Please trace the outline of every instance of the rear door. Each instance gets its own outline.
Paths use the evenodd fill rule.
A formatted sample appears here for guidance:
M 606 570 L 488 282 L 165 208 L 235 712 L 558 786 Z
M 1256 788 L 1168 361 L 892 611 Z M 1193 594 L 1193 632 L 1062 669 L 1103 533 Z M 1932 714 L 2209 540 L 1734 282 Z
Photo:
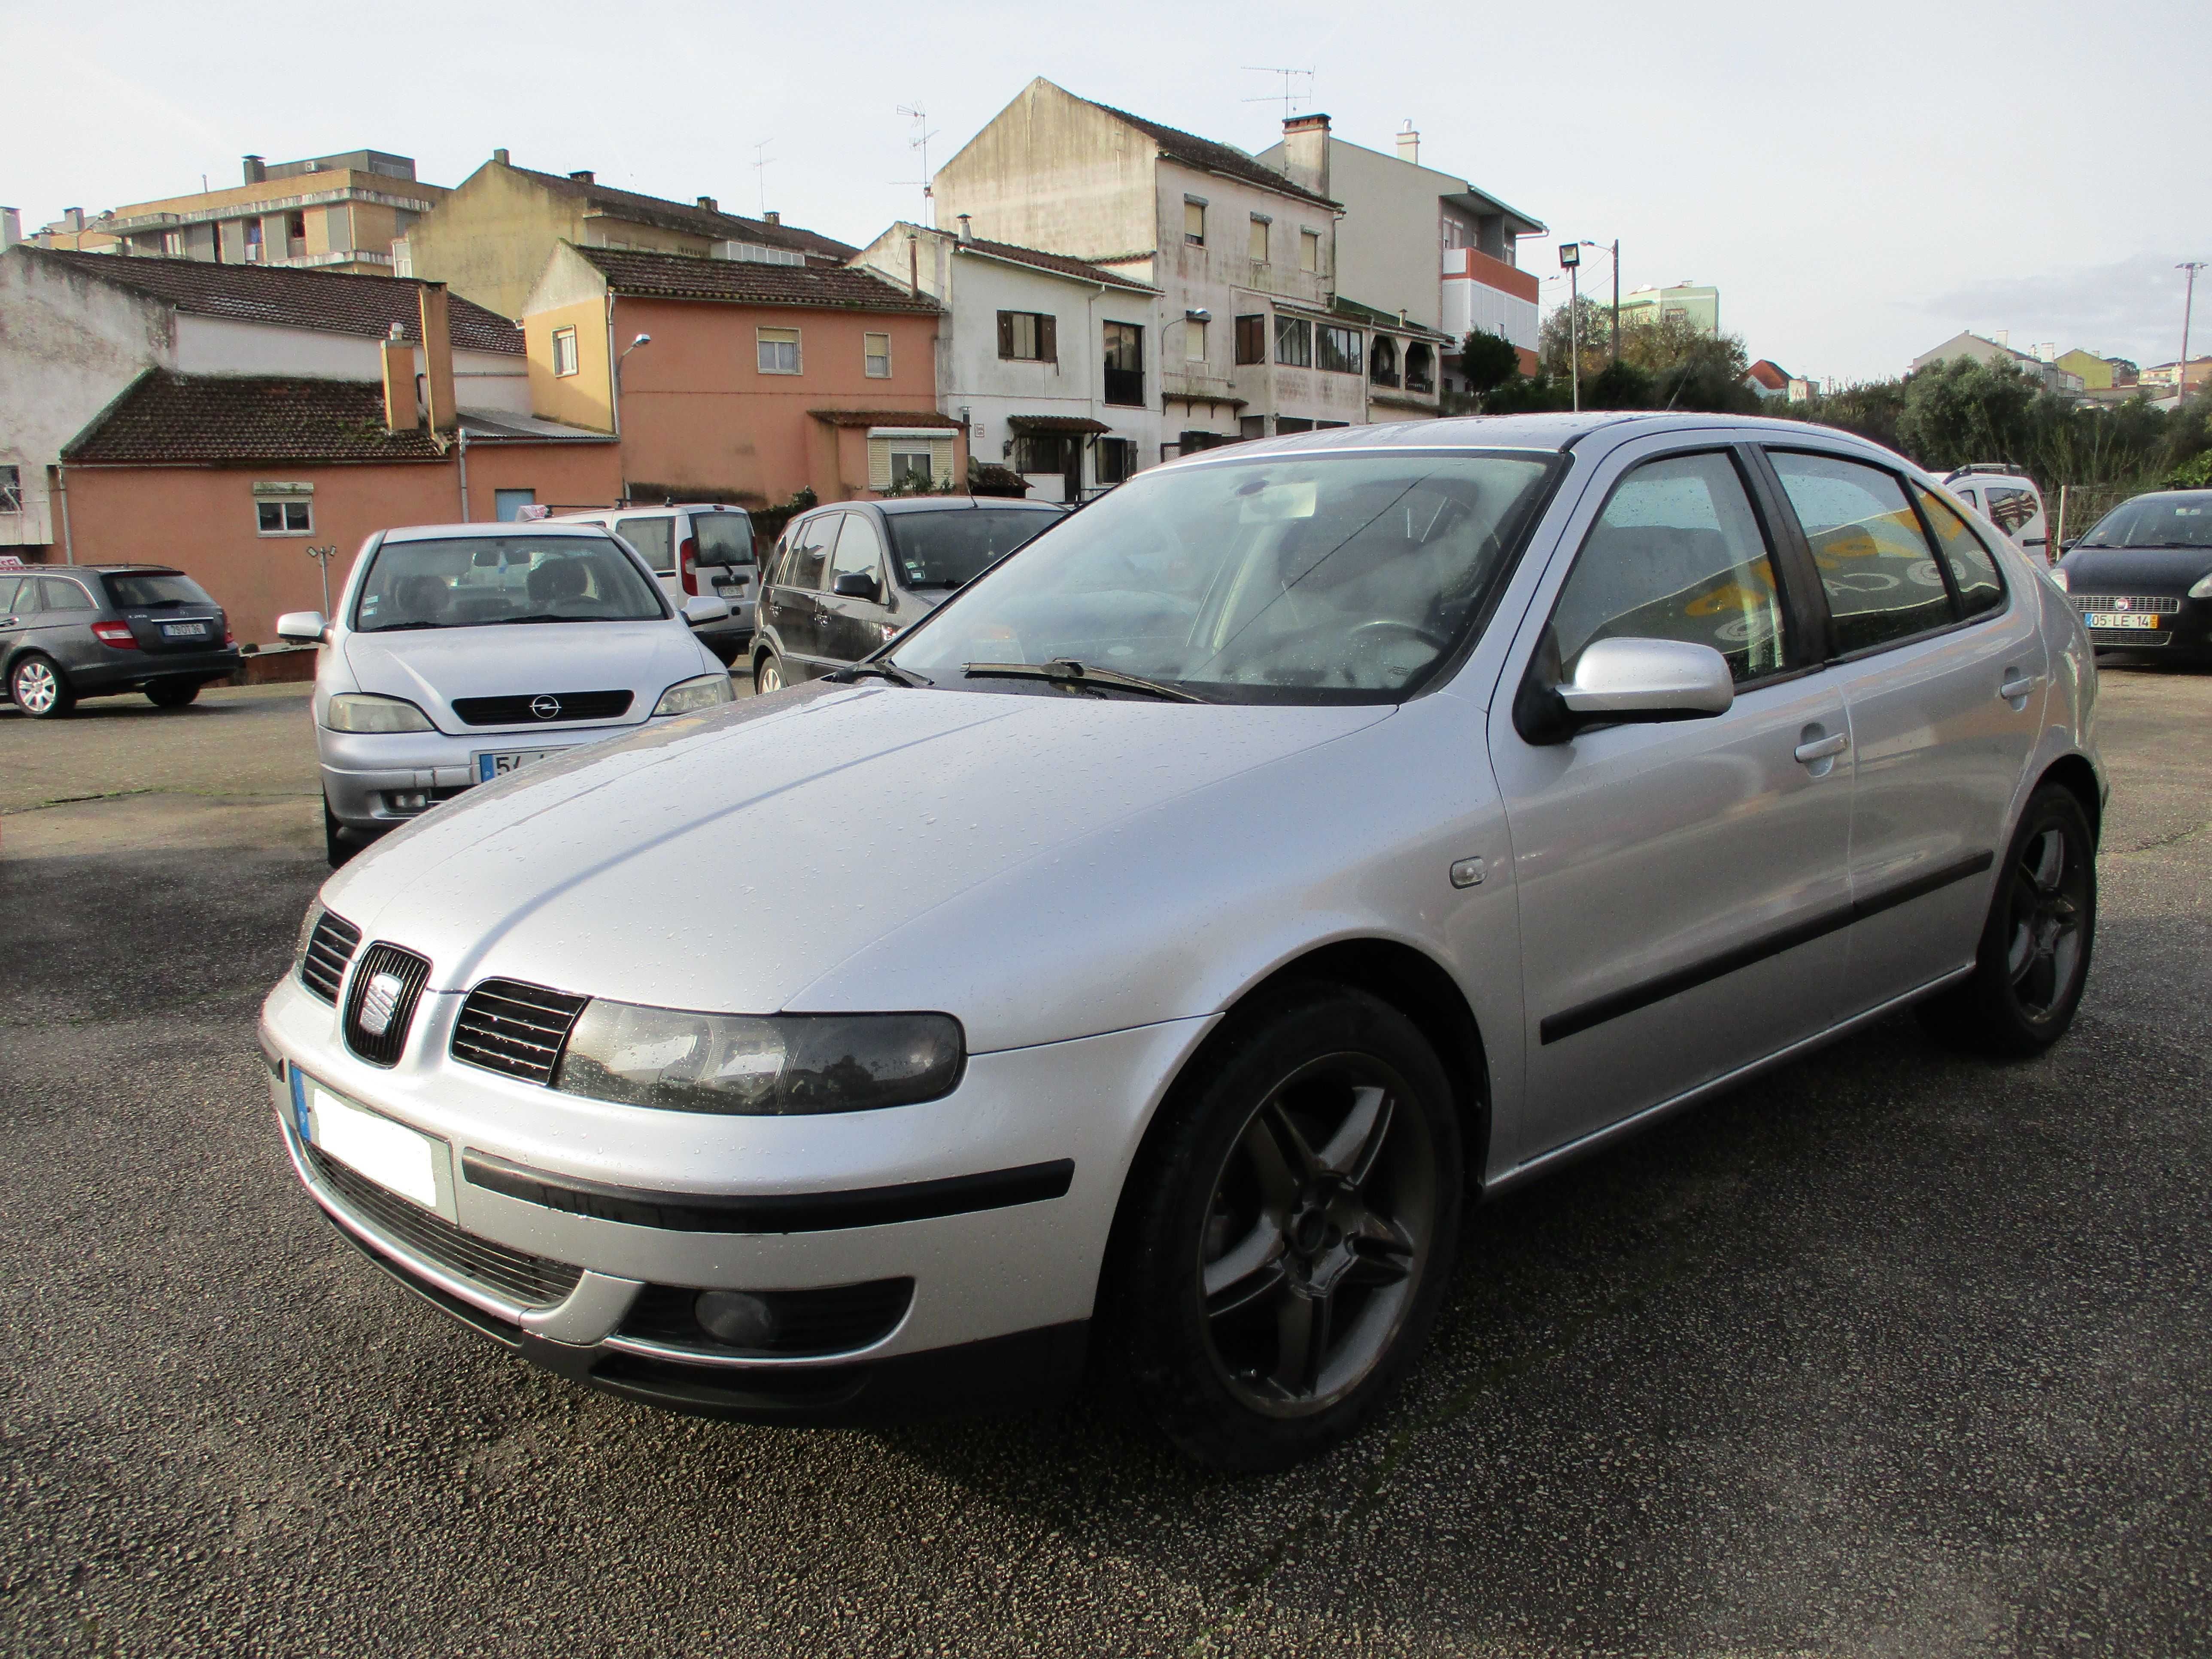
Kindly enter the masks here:
M 109 605 L 130 627 L 140 649 L 150 657 L 212 651 L 222 646 L 226 629 L 222 610 L 192 579 L 178 572 L 108 572 L 101 577 Z
M 882 646 L 894 632 L 891 611 L 884 602 L 888 594 L 885 550 L 875 519 L 865 511 L 849 510 L 836 544 L 821 601 L 823 615 L 822 644 L 824 656 L 839 663 L 856 662 Z M 873 580 L 873 597 L 840 596 L 834 590 L 839 575 L 861 575 Z
M 787 549 L 769 596 L 770 617 L 777 648 L 785 659 L 787 684 L 794 684 L 827 671 L 822 647 L 822 592 L 830 552 L 845 514 L 835 510 L 815 514 L 791 526 Z
M 754 626 L 756 569 L 751 524 L 748 516 L 740 510 L 696 512 L 691 514 L 691 532 L 696 546 L 696 568 L 702 592 L 721 598 L 730 605 L 732 617 L 748 631 Z
M 26 615 L 15 609 L 19 592 L 25 589 L 30 590 L 26 601 L 26 610 L 35 604 L 35 589 L 32 585 L 34 580 L 0 572 L 0 671 L 3 671 L 17 641 L 25 632 Z
M 2028 574 L 1995 557 L 1954 507 L 1900 472 L 1855 456 L 1773 446 L 1765 458 L 1808 545 L 1831 613 L 1830 672 L 1843 689 L 1857 769 L 1850 860 L 1853 913 L 1847 1001 L 1854 1012 L 1904 996 L 1972 961 L 2045 707 L 2048 665 Z
M 1775 551 L 1770 500 L 1752 486 L 1750 459 L 1726 443 L 1686 452 L 1679 436 L 1632 443 L 1600 468 L 1566 530 L 1572 562 L 1547 579 L 1489 712 L 1491 757 L 1506 809 L 1521 919 L 1529 1106 L 1516 1162 L 1541 1157 L 1821 1031 L 1838 1017 L 1845 958 L 1852 768 L 1840 687 L 1819 666 L 1818 602 Z M 1717 718 L 1588 728 L 1564 742 L 1532 739 L 1516 688 L 1568 679 L 1586 645 L 1610 637 L 1658 637 L 1707 644 L 1723 652 L 1737 685 L 1734 707 Z
M 36 580 L 40 593 L 40 614 L 32 619 L 31 637 L 35 646 L 69 670 L 104 665 L 110 648 L 101 644 L 89 628 L 100 611 L 86 586 L 75 577 L 41 576 Z

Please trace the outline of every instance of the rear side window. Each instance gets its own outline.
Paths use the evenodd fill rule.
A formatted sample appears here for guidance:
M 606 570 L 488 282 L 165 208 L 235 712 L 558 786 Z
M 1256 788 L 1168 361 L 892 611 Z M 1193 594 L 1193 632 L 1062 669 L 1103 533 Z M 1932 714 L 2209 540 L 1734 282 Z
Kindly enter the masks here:
M 803 522 L 793 533 L 791 550 L 781 574 L 782 584 L 799 589 L 820 589 L 829 552 L 844 514 L 829 514 Z
M 112 602 L 118 608 L 148 608 L 173 605 L 213 605 L 212 598 L 191 578 L 178 574 L 108 574 L 103 578 Z
M 1948 624 L 1955 618 L 1948 590 L 1899 479 L 1883 470 L 1856 462 L 1809 453 L 1775 451 L 1769 456 L 1809 541 L 1835 625 L 1837 652 L 1846 654 L 1898 641 Z
M 1995 610 L 2002 606 L 2005 594 L 2002 579 L 1991 553 L 1959 514 L 1932 493 L 1916 483 L 1914 491 L 1959 595 L 1965 615 L 1970 618 Z
M 73 580 L 60 578 L 45 577 L 39 580 L 42 608 L 50 611 L 89 611 L 95 608 L 88 594 Z
M 1571 679 L 1582 651 L 1598 640 L 1618 637 L 1655 638 L 1711 646 L 1725 658 L 1736 683 L 1753 682 L 1786 666 L 1784 613 L 1768 550 L 1734 461 L 1723 453 L 1668 457 L 1638 466 L 1619 483 L 1584 544 L 1553 616 L 1563 678 Z
M 666 516 L 624 518 L 617 522 L 615 532 L 635 548 L 656 574 L 667 574 L 674 571 L 672 519 Z

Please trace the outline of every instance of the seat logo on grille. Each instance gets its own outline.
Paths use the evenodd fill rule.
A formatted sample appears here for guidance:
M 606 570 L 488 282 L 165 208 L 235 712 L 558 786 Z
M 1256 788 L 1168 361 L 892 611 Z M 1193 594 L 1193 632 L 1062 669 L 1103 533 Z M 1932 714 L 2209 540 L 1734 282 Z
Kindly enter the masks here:
M 549 694 L 542 694 L 534 699 L 529 706 L 531 713 L 539 720 L 548 720 L 556 718 L 562 711 L 562 705 L 558 698 Z
M 381 1037 L 387 1032 L 404 983 L 398 975 L 384 970 L 376 974 L 371 978 L 360 1006 L 358 1023 L 362 1031 L 370 1037 Z

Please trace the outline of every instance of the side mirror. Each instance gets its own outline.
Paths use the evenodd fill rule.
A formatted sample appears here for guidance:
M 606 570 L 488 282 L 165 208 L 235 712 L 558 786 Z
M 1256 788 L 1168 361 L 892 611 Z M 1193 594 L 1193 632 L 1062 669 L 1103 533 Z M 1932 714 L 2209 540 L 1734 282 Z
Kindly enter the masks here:
M 1572 681 L 1557 688 L 1560 701 L 1578 725 L 1607 721 L 1650 722 L 1711 717 L 1727 712 L 1733 705 L 1734 684 L 1726 659 L 1711 647 L 1682 641 L 1626 637 L 1597 641 L 1582 651 Z
M 690 626 L 695 627 L 726 618 L 730 613 L 730 608 L 726 601 L 716 597 L 702 595 L 688 598 L 682 607 L 682 617 Z
M 327 621 L 321 613 L 311 611 L 284 613 L 277 618 L 276 631 L 280 640 L 298 643 L 319 644 L 326 642 L 328 633 Z
M 880 587 L 878 576 L 869 572 L 849 571 L 838 574 L 834 580 L 831 591 L 835 596 L 876 600 L 879 596 Z

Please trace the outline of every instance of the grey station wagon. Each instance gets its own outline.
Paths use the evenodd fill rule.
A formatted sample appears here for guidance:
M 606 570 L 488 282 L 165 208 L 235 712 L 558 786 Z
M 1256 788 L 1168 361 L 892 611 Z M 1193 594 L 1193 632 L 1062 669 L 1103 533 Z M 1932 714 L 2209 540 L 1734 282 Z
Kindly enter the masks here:
M 148 565 L 0 568 L 0 665 L 11 701 L 25 714 L 38 720 L 66 715 L 80 698 L 142 691 L 158 707 L 176 708 L 191 703 L 204 684 L 234 674 L 240 660 L 222 607 L 191 577 L 171 568 Z

